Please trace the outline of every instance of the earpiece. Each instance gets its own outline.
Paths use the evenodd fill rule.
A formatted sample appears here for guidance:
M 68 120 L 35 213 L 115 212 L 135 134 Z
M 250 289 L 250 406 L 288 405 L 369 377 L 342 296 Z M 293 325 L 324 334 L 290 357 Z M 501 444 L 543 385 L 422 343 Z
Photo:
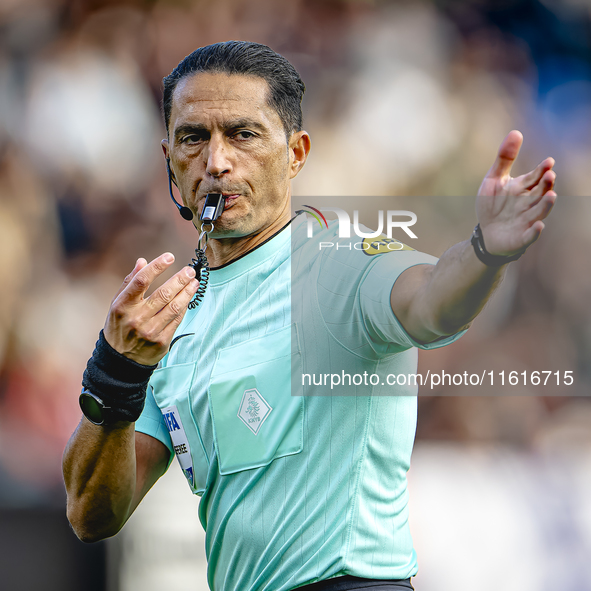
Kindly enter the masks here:
M 166 162 L 167 170 L 169 186 L 169 190 L 170 196 L 172 200 L 177 207 L 181 216 L 187 221 L 191 221 L 193 218 L 193 212 L 189 208 L 178 203 L 175 198 L 173 194 L 172 187 L 172 176 L 170 166 L 170 159 L 167 157 Z

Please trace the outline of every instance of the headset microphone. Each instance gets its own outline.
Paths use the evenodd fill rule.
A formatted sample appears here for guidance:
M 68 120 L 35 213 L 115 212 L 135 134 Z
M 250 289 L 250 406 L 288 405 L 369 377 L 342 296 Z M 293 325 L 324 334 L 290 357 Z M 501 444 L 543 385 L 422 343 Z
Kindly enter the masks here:
M 185 220 L 190 221 L 193 219 L 193 212 L 187 207 L 179 204 L 174 197 L 172 190 L 172 178 L 170 166 L 170 161 L 167 157 L 166 161 L 168 177 L 170 197 L 178 209 L 180 214 Z
M 199 282 L 199 287 L 194 297 L 188 305 L 189 310 L 197 307 L 204 297 L 209 277 L 210 267 L 205 253 L 207 246 L 208 236 L 214 229 L 214 223 L 220 216 L 223 212 L 225 204 L 225 197 L 220 193 L 208 193 L 206 197 L 201 216 L 201 229 L 198 241 L 198 247 L 195 251 L 195 256 L 189 265 L 194 268 L 196 277 Z M 190 221 L 194 218 L 193 213 L 189 208 L 178 203 L 174 197 L 172 189 L 172 175 L 170 167 L 170 161 L 167 157 L 166 162 L 170 197 L 184 219 Z

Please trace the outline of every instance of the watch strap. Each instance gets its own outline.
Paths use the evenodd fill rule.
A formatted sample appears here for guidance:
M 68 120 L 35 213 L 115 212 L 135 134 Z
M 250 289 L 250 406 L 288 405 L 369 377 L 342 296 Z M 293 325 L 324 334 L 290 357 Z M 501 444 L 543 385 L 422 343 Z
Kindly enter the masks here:
M 510 256 L 496 255 L 489 253 L 486 249 L 480 224 L 478 223 L 474 229 L 471 239 L 471 243 L 474 249 L 474 251 L 479 260 L 487 266 L 494 267 L 499 267 L 519 259 L 524 254 L 525 250 Z

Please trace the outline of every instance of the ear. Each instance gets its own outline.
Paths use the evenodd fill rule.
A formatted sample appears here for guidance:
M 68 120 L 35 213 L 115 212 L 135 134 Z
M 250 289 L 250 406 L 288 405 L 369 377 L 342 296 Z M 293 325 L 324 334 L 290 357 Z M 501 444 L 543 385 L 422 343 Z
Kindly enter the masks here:
M 289 141 L 290 173 L 290 179 L 293 179 L 298 174 L 305 164 L 311 145 L 310 135 L 304 130 L 292 134 Z

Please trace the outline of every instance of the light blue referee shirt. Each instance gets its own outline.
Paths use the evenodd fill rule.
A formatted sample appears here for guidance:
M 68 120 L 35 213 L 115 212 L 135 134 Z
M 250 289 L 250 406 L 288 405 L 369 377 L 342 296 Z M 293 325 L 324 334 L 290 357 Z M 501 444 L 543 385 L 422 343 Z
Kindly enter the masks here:
M 311 240 L 306 237 L 304 218 L 299 218 L 266 243 L 225 267 L 212 271 L 205 299 L 197 309 L 188 311 L 165 358 L 151 379 L 145 410 L 135 428 L 158 439 L 176 454 L 192 491 L 202 496 L 198 512 L 206 533 L 209 585 L 213 591 L 286 591 L 308 583 L 346 574 L 360 577 L 404 579 L 416 574 L 417 564 L 408 525 L 407 475 L 416 427 L 416 386 L 387 386 L 386 375 L 416 373 L 418 349 L 446 345 L 458 336 L 426 346 L 415 343 L 400 325 L 390 307 L 390 289 L 401 272 L 415 264 L 436 264 L 436 258 L 381 240 L 369 240 L 369 250 L 351 246 L 357 239 L 339 239 L 332 224 Z M 323 374 L 356 375 L 379 375 L 378 383 L 341 389 L 315 385 Z M 318 249 L 321 241 L 342 247 Z

